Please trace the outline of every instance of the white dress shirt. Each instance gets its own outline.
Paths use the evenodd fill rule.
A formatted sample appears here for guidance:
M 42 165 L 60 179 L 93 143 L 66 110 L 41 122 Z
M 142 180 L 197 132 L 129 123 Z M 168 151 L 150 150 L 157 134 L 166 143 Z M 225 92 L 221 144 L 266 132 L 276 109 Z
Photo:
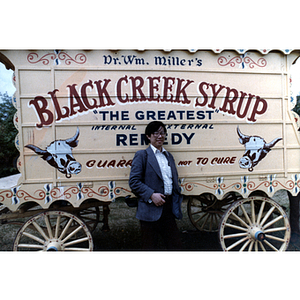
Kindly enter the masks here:
M 167 151 L 166 151 L 163 147 L 161 152 L 156 148 L 152 145 L 150 145 L 155 155 L 157 160 L 163 177 L 164 185 L 164 195 L 171 195 L 172 193 L 172 175 L 171 168 L 165 155 L 165 154 L 168 155 Z

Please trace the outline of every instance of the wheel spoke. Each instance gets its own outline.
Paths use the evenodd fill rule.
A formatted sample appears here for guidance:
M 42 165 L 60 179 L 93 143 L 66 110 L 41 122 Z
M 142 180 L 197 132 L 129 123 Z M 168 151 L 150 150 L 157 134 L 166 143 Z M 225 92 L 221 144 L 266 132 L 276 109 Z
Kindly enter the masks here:
M 24 248 L 39 249 L 43 249 L 44 247 L 43 245 L 27 244 L 18 244 L 18 248 Z
M 262 242 L 260 241 L 259 240 L 259 245 L 260 245 L 262 250 L 265 252 L 266 252 L 266 249 L 264 247 Z
M 278 227 L 276 228 L 272 228 L 264 230 L 265 233 L 275 232 L 280 231 L 286 230 L 288 228 L 284 227 Z
M 266 238 L 272 239 L 277 241 L 284 242 L 285 242 L 285 239 L 280 238 L 275 236 L 270 235 L 266 235 Z
M 33 221 L 32 223 L 39 233 L 43 236 L 46 241 L 47 239 L 48 241 L 49 237 L 47 237 L 43 229 L 33 220 Z
M 208 213 L 204 213 L 201 217 L 196 220 L 195 219 L 195 223 L 197 223 L 201 220 L 206 216 L 208 215 Z
M 225 226 L 233 228 L 239 230 L 246 231 L 249 229 L 242 227 L 229 223 L 226 223 Z
M 248 224 L 251 224 L 251 221 L 248 215 L 248 214 L 245 209 L 242 203 L 241 206 L 240 206 L 242 210 L 244 215 L 248 222 Z
M 207 215 L 206 213 L 207 217 L 204 221 L 201 227 L 201 229 L 202 231 L 207 222 L 209 218 L 209 214 L 207 212 Z
M 50 240 L 51 239 L 53 238 L 52 230 L 49 220 L 48 215 L 44 215 L 45 222 L 47 229 Z
M 254 241 L 252 240 L 249 246 L 248 251 L 249 252 L 251 252 L 254 244 Z
M 233 238 L 245 236 L 248 234 L 246 233 L 238 233 L 234 234 L 224 235 L 224 239 Z
M 263 219 L 260 225 L 260 226 L 264 226 L 263 225 L 270 216 L 274 210 L 275 208 L 275 206 L 272 206 L 267 213 Z
M 248 239 L 248 237 L 246 237 L 244 238 L 239 240 L 233 244 L 228 247 L 227 250 L 228 251 L 234 248 L 240 244 Z
M 203 212 L 202 210 L 197 210 L 199 211 L 193 212 L 192 211 L 191 215 L 195 215 Z
M 58 237 L 58 234 L 60 226 L 61 219 L 61 215 L 58 215 L 56 223 L 55 234 L 55 239 L 59 238 Z
M 268 223 L 262 228 L 265 229 L 267 228 L 278 221 L 284 217 L 281 215 L 279 216 Z
M 273 250 L 278 252 L 278 249 L 269 242 L 270 241 L 264 240 L 265 245 L 266 244 L 273 249 Z
M 85 237 L 77 240 L 70 241 L 70 242 L 65 244 L 64 246 L 67 247 L 71 245 L 72 245 L 86 241 L 90 240 L 89 239 L 89 237 Z
M 258 225 L 260 221 L 262 216 L 263 211 L 265 206 L 265 202 L 263 200 L 262 202 L 259 213 L 257 219 L 257 223 Z
M 86 248 L 66 248 L 65 251 L 92 251 L 90 249 Z
M 79 226 L 74 230 L 63 240 L 61 241 L 64 243 L 69 239 L 80 230 L 82 229 L 82 226 L 81 225 Z
M 246 224 L 244 220 L 243 220 L 237 215 L 233 212 L 232 211 L 232 215 L 242 224 L 246 227 L 249 227 L 248 224 Z
M 251 208 L 252 220 L 252 224 L 255 224 L 255 213 L 254 200 L 251 200 Z
M 25 232 L 23 232 L 23 235 L 28 237 L 40 243 L 40 244 L 44 244 L 45 242 L 45 240 L 43 240 L 37 237 L 32 234 Z
M 59 238 L 60 239 L 62 239 L 65 235 L 70 226 L 73 221 L 73 220 L 74 219 L 70 218 L 64 229 L 61 234 Z
M 240 250 L 239 249 L 240 252 L 244 251 L 247 246 L 251 241 L 249 238 L 244 244 Z

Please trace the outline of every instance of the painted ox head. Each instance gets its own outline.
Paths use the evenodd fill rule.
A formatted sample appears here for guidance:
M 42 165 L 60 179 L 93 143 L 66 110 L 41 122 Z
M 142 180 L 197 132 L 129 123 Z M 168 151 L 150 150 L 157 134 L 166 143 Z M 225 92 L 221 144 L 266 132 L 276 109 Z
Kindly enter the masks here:
M 81 164 L 75 160 L 72 153 L 72 149 L 78 145 L 79 130 L 78 127 L 74 136 L 68 139 L 64 140 L 57 140 L 52 142 L 45 150 L 41 149 L 36 146 L 30 144 L 25 146 L 26 147 L 32 150 L 36 153 L 42 156 L 41 158 L 48 162 L 52 166 L 56 168 L 68 178 L 69 178 L 74 174 L 78 174 L 81 170 Z
M 271 143 L 266 143 L 266 141 L 262 138 L 258 136 L 249 136 L 242 134 L 238 126 L 237 129 L 237 133 L 239 137 L 239 142 L 245 146 L 245 152 L 243 156 L 239 161 L 239 164 L 240 168 L 244 168 L 250 170 L 248 171 L 252 172 L 254 167 L 270 152 L 272 147 L 274 147 L 277 142 L 283 139 L 281 138 L 277 138 L 270 142 Z

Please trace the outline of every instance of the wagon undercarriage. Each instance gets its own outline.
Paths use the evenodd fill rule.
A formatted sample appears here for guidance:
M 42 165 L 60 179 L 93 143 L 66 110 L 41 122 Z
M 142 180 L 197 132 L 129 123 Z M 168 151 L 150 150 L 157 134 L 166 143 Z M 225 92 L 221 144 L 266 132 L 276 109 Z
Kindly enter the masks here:
M 0 215 L 0 220 L 1 224 L 17 223 L 21 226 L 16 235 L 13 245 L 13 251 L 20 251 L 38 250 L 45 251 L 93 251 L 93 239 L 91 234 L 100 222 L 103 223 L 102 231 L 109 230 L 108 220 L 109 208 L 109 203 L 104 203 L 94 199 L 90 199 L 77 208 L 75 208 L 66 201 L 56 201 L 50 209 L 42 209 L 31 203 L 27 205 L 23 205 L 17 212 L 8 212 L 5 208 Z M 20 219 L 27 221 L 23 222 Z
M 287 250 L 291 236 L 291 227 L 286 213 L 280 205 L 270 198 L 261 196 L 252 196 L 244 199 L 238 194 L 234 193 L 230 193 L 221 200 L 218 200 L 213 194 L 205 193 L 197 197 L 193 196 L 188 199 L 188 214 L 191 221 L 198 230 L 211 232 L 218 231 L 219 238 L 221 246 L 224 251 L 283 251 Z

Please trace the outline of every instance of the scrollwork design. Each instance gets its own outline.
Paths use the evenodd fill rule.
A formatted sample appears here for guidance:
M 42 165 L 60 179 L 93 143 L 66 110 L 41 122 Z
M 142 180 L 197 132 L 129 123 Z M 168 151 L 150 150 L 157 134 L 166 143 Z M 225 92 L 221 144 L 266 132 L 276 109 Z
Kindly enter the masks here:
M 229 61 L 226 57 L 223 56 L 219 57 L 217 61 L 220 66 L 225 66 L 229 65 L 230 67 L 234 67 L 243 63 L 245 63 L 242 65 L 244 69 L 244 64 L 247 64 L 252 70 L 255 66 L 262 67 L 266 67 L 267 63 L 266 59 L 262 58 L 259 58 L 256 63 L 252 58 L 251 58 L 248 56 L 236 56 L 232 58 Z
M 34 64 L 35 64 L 40 62 L 47 66 L 50 62 L 50 60 L 56 60 L 57 58 L 62 61 L 65 61 L 65 65 L 69 65 L 73 62 L 79 64 L 83 64 L 87 61 L 87 57 L 82 53 L 80 53 L 76 54 L 75 58 L 73 58 L 68 54 L 64 52 L 58 52 L 58 54 L 54 53 L 50 53 L 43 55 L 40 59 L 38 54 L 33 52 L 28 54 L 27 59 L 28 62 Z
M 39 55 L 36 53 L 29 53 L 27 57 L 28 62 L 35 64 L 41 62 L 45 65 L 48 65 L 50 61 L 48 60 L 50 59 L 53 60 L 56 58 L 56 54 L 52 53 L 45 54 L 45 55 L 40 58 L 39 59 Z M 49 55 L 49 59 L 45 57 L 48 57 Z
M 0 193 L 0 202 L 2 202 L 6 199 L 4 198 L 12 198 L 13 196 L 13 192 L 10 190 L 5 190 L 1 192 Z
M 267 65 L 267 61 L 263 58 L 257 59 L 259 60 L 255 63 L 250 57 L 246 57 L 245 56 L 244 61 L 247 65 L 248 63 L 250 68 L 254 68 L 255 65 L 259 67 L 265 67 Z
M 82 189 L 82 193 L 87 195 L 87 197 L 91 198 L 96 195 L 101 197 L 105 197 L 109 194 L 109 190 L 108 187 L 104 186 L 102 186 L 98 188 L 97 192 L 96 192 L 92 189 L 87 187 L 83 187 Z
M 81 53 L 77 54 L 74 60 L 71 56 L 64 52 L 60 52 L 58 55 L 58 58 L 61 60 L 65 60 L 65 64 L 70 66 L 71 62 L 74 62 L 78 64 L 83 64 L 85 63 L 87 59 L 85 55 Z
M 79 188 L 74 186 L 75 187 L 72 187 L 68 188 L 65 192 L 64 190 L 63 196 L 67 198 L 65 199 L 70 199 L 72 196 L 72 194 L 75 195 L 79 192 Z
M 33 200 L 40 201 L 44 200 L 46 195 L 46 192 L 42 190 L 38 190 L 33 194 L 38 195 L 35 197 L 31 195 L 27 192 L 23 190 L 18 190 L 16 194 L 16 195 L 19 199 L 23 199 L 25 201 Z
M 263 182 L 257 185 L 252 181 L 250 182 L 248 182 L 247 187 L 250 191 L 254 191 L 258 189 L 262 186 L 269 188 L 271 185 L 273 188 L 277 188 L 279 186 L 283 187 L 284 189 L 289 190 L 293 189 L 295 185 L 292 180 L 287 181 L 286 184 L 287 185 L 282 184 L 281 182 L 277 180 L 273 180 L 272 182 L 266 181 Z
M 121 195 L 122 191 L 124 193 L 128 192 L 126 193 L 131 193 L 131 191 L 122 187 L 117 187 L 114 189 L 114 193 L 117 195 Z
M 228 61 L 228 59 L 226 57 L 222 56 L 218 58 L 218 61 L 219 65 L 224 66 L 230 65 L 231 67 L 235 67 L 236 64 L 241 64 L 242 62 L 242 58 L 238 56 L 234 57 Z

